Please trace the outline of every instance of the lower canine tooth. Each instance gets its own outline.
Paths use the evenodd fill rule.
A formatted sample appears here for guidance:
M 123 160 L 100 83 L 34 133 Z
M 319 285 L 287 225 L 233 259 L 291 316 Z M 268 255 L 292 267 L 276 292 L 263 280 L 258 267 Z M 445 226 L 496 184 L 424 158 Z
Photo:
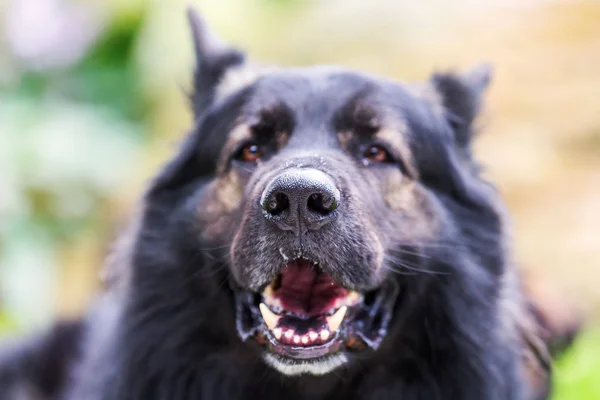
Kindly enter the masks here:
M 272 332 L 276 339 L 279 340 L 281 338 L 282 334 L 282 329 L 280 328 L 276 328 L 272 330 Z
M 354 291 L 351 291 L 348 295 L 346 299 L 347 304 L 351 306 L 359 302 L 361 296 L 358 292 Z
M 269 330 L 273 330 L 277 325 L 278 322 L 281 317 L 273 313 L 264 303 L 260 303 L 259 305 L 259 309 L 264 320 Z
M 342 322 L 344 317 L 347 310 L 347 306 L 344 306 L 340 308 L 332 315 L 333 316 L 327 317 L 327 323 L 330 331 L 333 332 L 337 331 Z
M 268 297 L 269 297 L 273 296 L 273 292 L 272 285 L 270 285 L 266 287 L 263 292 L 263 296 Z
M 324 329 L 322 331 L 321 329 L 320 336 L 321 340 L 325 341 L 329 338 L 330 332 Z

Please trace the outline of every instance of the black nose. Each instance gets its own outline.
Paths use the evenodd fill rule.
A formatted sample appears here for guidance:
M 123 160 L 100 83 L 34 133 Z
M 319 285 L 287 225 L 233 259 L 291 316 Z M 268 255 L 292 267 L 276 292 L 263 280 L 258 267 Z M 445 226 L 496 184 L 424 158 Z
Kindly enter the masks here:
M 335 185 L 332 178 L 323 172 L 315 169 L 293 169 L 284 172 L 271 181 L 261 196 L 260 204 L 265 211 L 268 219 L 274 221 L 283 230 L 298 230 L 301 226 L 313 230 L 318 229 L 333 219 L 335 215 L 334 211 L 340 206 L 340 192 Z

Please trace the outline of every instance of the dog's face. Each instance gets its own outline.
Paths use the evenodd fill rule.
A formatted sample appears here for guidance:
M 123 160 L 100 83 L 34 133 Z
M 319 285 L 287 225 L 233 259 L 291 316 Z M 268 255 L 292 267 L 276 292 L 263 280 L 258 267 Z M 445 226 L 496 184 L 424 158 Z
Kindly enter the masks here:
M 416 294 L 423 286 L 419 278 L 452 273 L 441 260 L 449 254 L 448 238 L 460 233 L 461 218 L 470 218 L 459 210 L 479 204 L 480 196 L 470 183 L 476 171 L 468 150 L 470 125 L 478 109 L 479 95 L 487 82 L 488 74 L 479 70 L 467 76 L 439 75 L 423 85 L 405 85 L 342 69 L 322 67 L 263 70 L 232 85 L 233 80 L 249 72 L 241 54 L 210 41 L 200 21 L 192 17 L 199 60 L 194 101 L 198 125 L 182 154 L 156 183 L 155 192 L 178 186 L 187 193 L 177 219 L 192 222 L 196 228 L 194 240 L 198 248 L 227 249 L 219 256 L 227 266 L 235 305 L 236 329 L 242 340 L 261 344 L 266 362 L 287 376 L 301 373 L 324 374 L 347 362 L 353 352 L 376 350 L 392 329 L 408 293 Z
M 223 152 L 217 186 L 237 195 L 234 199 L 238 213 L 232 223 L 236 227 L 231 238 L 230 267 L 240 291 L 238 299 L 240 330 L 243 336 L 254 336 L 266 343 L 267 360 L 283 371 L 323 373 L 345 361 L 346 347 L 358 348 L 364 343 L 376 347 L 385 335 L 397 292 L 394 282 L 387 279 L 399 246 L 423 242 L 436 233 L 436 205 L 417 182 L 418 175 L 411 155 L 408 113 L 419 112 L 403 105 L 412 103 L 410 94 L 400 86 L 375 80 L 359 74 L 326 68 L 274 71 L 256 80 L 245 95 Z

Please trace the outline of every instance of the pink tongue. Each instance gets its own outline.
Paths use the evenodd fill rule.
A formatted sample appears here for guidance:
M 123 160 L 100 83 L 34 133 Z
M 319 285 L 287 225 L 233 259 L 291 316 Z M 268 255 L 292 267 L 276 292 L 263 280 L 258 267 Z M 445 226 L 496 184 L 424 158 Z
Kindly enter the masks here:
M 286 311 L 308 316 L 314 316 L 322 314 L 332 308 L 336 299 L 347 295 L 347 290 L 335 283 L 329 275 L 323 272 L 317 266 L 312 266 L 310 262 L 306 260 L 296 260 L 291 262 L 281 270 L 281 285 L 273 294 L 280 299 L 283 307 Z

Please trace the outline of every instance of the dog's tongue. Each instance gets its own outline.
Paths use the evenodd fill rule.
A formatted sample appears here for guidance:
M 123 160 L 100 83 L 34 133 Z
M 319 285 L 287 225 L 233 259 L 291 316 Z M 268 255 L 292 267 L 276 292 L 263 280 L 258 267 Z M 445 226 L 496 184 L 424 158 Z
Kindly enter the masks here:
M 280 299 L 283 307 L 286 311 L 293 312 L 300 315 L 311 316 L 319 315 L 324 313 L 332 308 L 337 298 L 346 296 L 348 294 L 347 290 L 335 283 L 332 278 L 318 267 L 306 260 L 294 260 L 281 269 L 281 286 L 274 291 L 274 296 Z

